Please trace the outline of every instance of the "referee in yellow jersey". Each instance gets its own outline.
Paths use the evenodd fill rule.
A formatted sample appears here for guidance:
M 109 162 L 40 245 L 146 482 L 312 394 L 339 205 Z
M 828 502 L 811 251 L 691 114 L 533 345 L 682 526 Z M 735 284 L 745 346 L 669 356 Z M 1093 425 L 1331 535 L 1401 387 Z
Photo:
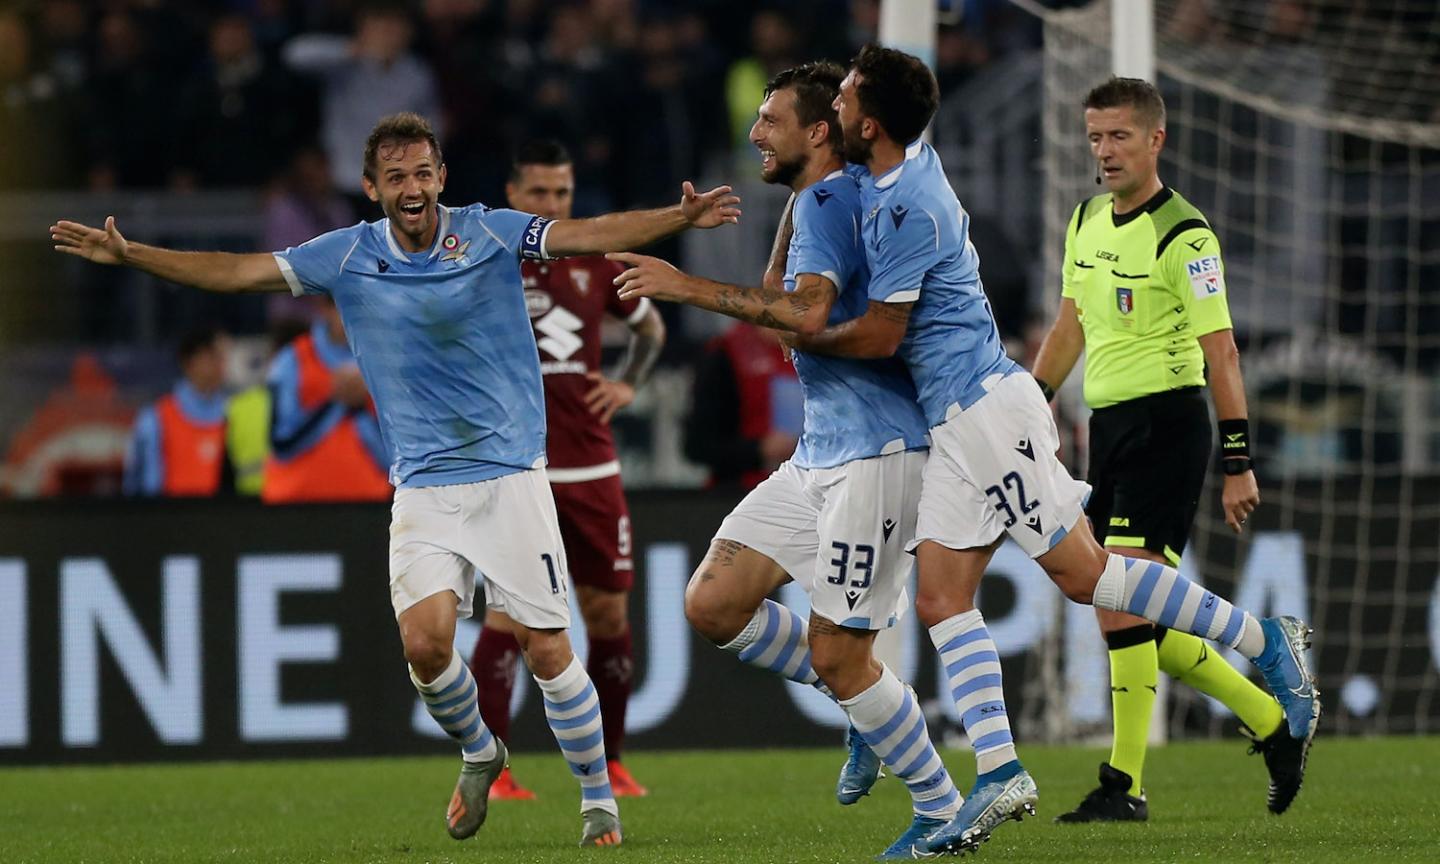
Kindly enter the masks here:
M 1091 416 L 1088 515 L 1108 551 L 1178 565 L 1186 544 L 1213 449 L 1210 414 L 1205 400 L 1206 370 L 1218 420 L 1225 520 L 1238 533 L 1260 500 L 1250 461 L 1246 402 L 1226 296 L 1226 284 L 1219 240 L 1200 212 L 1160 180 L 1156 165 L 1166 137 L 1164 103 L 1156 87 L 1140 79 L 1112 78 L 1091 91 L 1084 102 L 1087 134 L 1106 192 L 1078 204 L 1067 229 L 1061 307 L 1036 360 L 1034 376 L 1051 398 L 1085 351 L 1084 394 Z M 1100 766 L 1100 785 L 1072 811 L 1057 818 L 1059 822 L 1144 821 L 1148 815 L 1142 773 L 1159 669 L 1228 705 L 1252 735 L 1270 773 L 1269 810 L 1283 813 L 1299 790 L 1305 766 L 1305 742 L 1289 737 L 1279 704 L 1193 635 L 1160 627 L 1126 613 L 1095 610 L 1109 647 L 1114 728 L 1111 759 Z

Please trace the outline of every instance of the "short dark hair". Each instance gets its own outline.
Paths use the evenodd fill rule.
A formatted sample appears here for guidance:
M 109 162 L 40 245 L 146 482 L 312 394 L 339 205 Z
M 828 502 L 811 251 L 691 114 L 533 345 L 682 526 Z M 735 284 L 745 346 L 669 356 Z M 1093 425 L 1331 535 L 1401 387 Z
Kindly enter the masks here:
M 862 78 L 856 89 L 862 113 L 877 120 L 891 139 L 904 146 L 918 138 L 932 119 L 938 107 L 939 97 L 938 81 L 927 65 L 917 57 L 895 49 L 887 48 L 872 43 L 864 46 L 850 64 Z
M 411 112 L 402 112 L 384 117 L 374 127 L 367 139 L 364 154 L 364 176 L 375 182 L 378 152 L 382 145 L 425 141 L 430 145 L 437 165 L 443 163 L 443 158 L 438 140 L 429 122 L 421 115 Z
M 1128 106 L 1132 108 L 1136 119 L 1150 129 L 1164 128 L 1166 120 L 1166 109 L 1162 96 L 1153 84 L 1142 79 L 1113 76 L 1088 92 L 1083 104 L 1086 109 L 1104 109 Z
M 511 164 L 510 181 L 517 182 L 521 179 L 523 168 L 527 166 L 536 165 L 557 167 L 574 164 L 572 158 L 567 148 L 556 139 L 533 139 L 523 143 L 516 150 Z
M 788 89 L 793 91 L 795 98 L 795 109 L 800 123 L 807 126 L 823 121 L 828 124 L 827 140 L 833 150 L 839 151 L 843 144 L 843 134 L 833 104 L 846 71 L 836 63 L 825 61 L 816 61 L 785 69 L 776 75 L 767 83 L 764 96 L 768 97 L 779 90 Z
M 198 354 L 215 346 L 222 336 L 222 331 L 217 327 L 210 325 L 203 325 L 189 330 L 180 338 L 177 349 L 177 358 L 181 366 Z

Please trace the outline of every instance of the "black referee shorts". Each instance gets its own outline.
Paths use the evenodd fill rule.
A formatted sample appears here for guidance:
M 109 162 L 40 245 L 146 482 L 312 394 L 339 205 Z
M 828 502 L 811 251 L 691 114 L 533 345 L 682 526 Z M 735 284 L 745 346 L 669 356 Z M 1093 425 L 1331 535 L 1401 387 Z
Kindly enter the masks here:
M 1090 421 L 1090 481 L 1092 493 L 1086 512 L 1102 545 L 1146 549 L 1163 555 L 1177 567 L 1192 526 L 1212 452 L 1211 418 L 1202 387 L 1192 387 L 1150 395 L 1094 411 Z

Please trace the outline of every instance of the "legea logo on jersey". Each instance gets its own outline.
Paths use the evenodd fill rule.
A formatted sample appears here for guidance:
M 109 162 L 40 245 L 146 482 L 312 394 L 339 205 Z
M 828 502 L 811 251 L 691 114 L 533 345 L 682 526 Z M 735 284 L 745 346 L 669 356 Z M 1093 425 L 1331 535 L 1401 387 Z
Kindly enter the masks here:
M 1195 296 L 1199 299 L 1204 299 L 1224 292 L 1224 283 L 1219 256 L 1208 256 L 1186 263 L 1187 273 Z

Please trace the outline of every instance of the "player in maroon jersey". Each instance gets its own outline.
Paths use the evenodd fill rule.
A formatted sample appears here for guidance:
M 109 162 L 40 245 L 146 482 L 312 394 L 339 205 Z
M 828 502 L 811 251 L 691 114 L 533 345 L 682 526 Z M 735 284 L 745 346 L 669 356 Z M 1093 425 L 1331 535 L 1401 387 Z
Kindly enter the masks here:
M 527 304 L 539 351 L 546 399 L 548 470 L 576 596 L 589 638 L 588 669 L 599 699 L 611 787 L 616 796 L 647 794 L 619 762 L 634 668 L 627 608 L 633 573 L 630 525 L 610 423 L 612 416 L 633 401 L 636 389 L 648 375 L 665 341 L 662 317 L 648 300 L 620 301 L 611 282 L 625 267 L 596 256 L 520 263 Z M 571 159 L 560 143 L 542 140 L 525 144 L 517 153 L 506 191 L 510 207 L 554 219 L 570 218 L 575 177 Z M 479 686 L 480 711 L 486 726 L 508 743 L 509 713 L 519 650 L 507 615 L 488 608 L 470 666 Z M 602 319 L 608 315 L 624 322 L 631 330 L 629 350 L 616 379 L 608 379 L 600 372 Z M 490 798 L 534 798 L 533 793 L 517 785 L 508 768 L 491 787 Z

